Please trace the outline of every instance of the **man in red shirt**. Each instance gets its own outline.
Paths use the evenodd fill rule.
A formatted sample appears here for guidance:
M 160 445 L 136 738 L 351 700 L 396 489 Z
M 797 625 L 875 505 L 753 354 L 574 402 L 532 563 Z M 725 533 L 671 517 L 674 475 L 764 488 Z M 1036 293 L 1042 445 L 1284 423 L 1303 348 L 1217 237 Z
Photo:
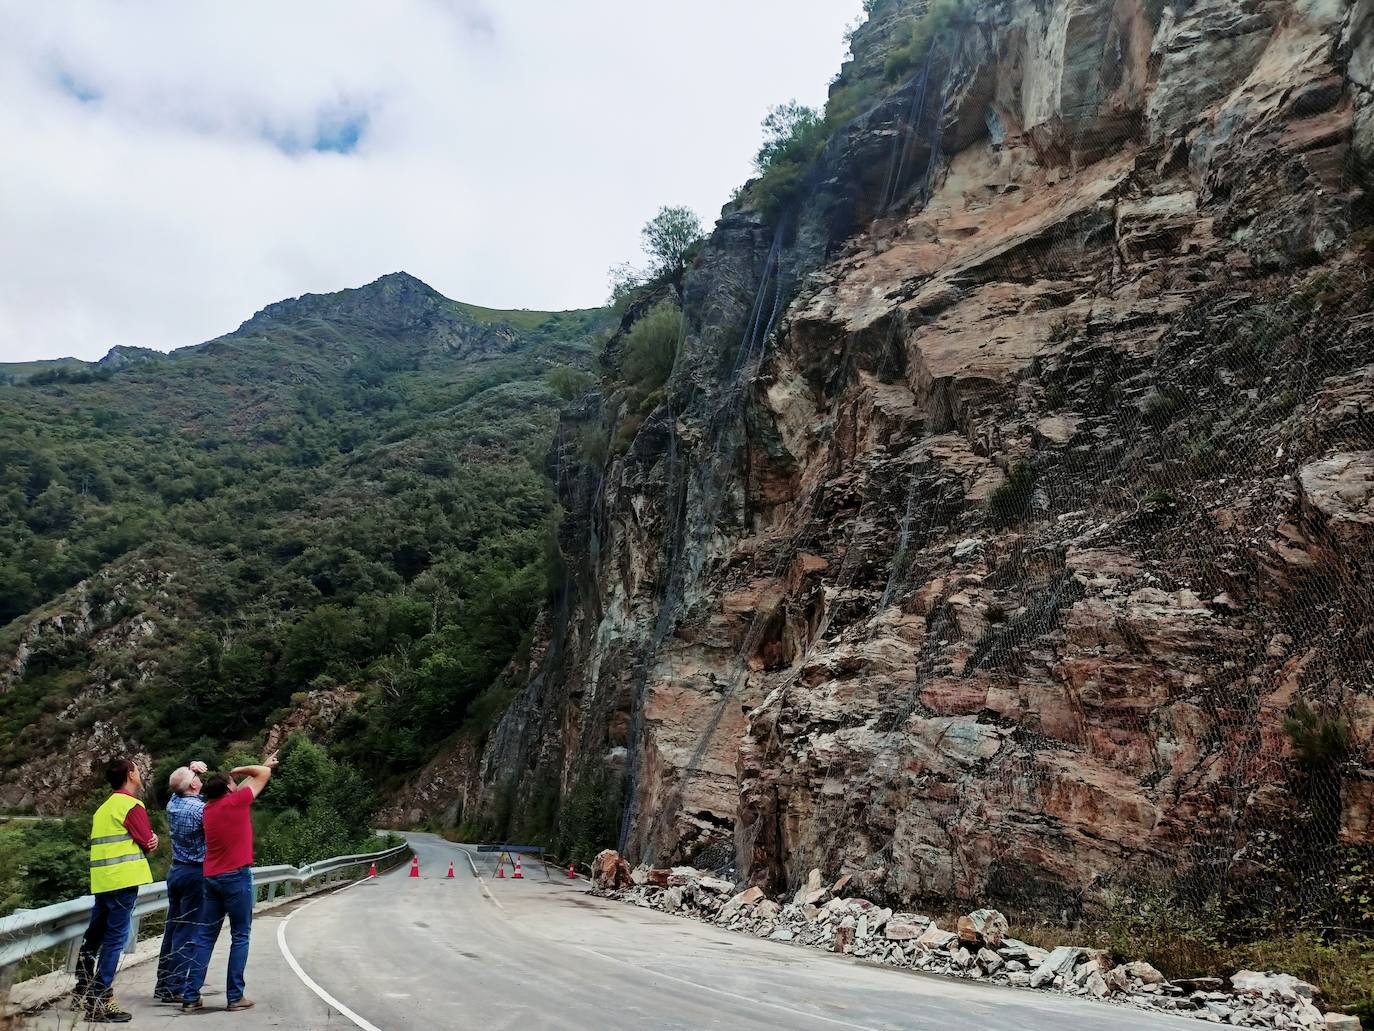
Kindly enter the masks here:
M 203 813 L 206 852 L 203 870 L 204 895 L 197 921 L 199 928 L 196 952 L 183 995 L 182 1012 L 191 1013 L 205 1009 L 200 994 L 207 974 L 209 962 L 225 916 L 229 917 L 231 936 L 227 975 L 227 1010 L 234 1011 L 248 1009 L 255 1004 L 244 996 L 244 975 L 249 949 L 254 892 L 251 867 L 253 863 L 253 835 L 250 808 L 271 777 L 278 761 L 275 753 L 261 765 L 241 767 L 212 776 L 201 789 L 206 803 Z

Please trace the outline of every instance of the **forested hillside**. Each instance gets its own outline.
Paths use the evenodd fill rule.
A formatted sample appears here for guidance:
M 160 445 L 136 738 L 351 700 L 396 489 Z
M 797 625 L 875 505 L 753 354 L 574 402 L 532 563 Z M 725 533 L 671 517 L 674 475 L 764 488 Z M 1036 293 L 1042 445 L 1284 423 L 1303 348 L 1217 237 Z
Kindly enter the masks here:
M 0 406 L 0 806 L 55 813 L 84 803 L 89 766 L 111 750 L 129 750 L 165 767 L 191 750 L 218 755 L 235 742 L 260 747 L 266 728 L 309 729 L 374 782 L 418 765 L 466 721 L 480 731 L 500 699 L 479 700 L 522 646 L 545 594 L 553 548 L 554 491 L 544 460 L 560 404 L 581 388 L 603 312 L 493 312 L 449 300 L 400 272 L 362 288 L 274 303 L 227 336 L 167 355 L 119 348 L 101 362 L 8 371 Z

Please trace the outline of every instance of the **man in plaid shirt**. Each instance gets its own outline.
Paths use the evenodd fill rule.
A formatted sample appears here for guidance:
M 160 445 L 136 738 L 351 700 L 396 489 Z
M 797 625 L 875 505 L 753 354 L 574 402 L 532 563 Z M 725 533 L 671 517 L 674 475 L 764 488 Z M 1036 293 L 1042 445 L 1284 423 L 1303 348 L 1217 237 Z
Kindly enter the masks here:
M 204 762 L 197 761 L 177 769 L 169 776 L 169 786 L 173 794 L 166 809 L 171 833 L 173 861 L 167 877 L 168 913 L 158 966 L 154 996 L 160 1002 L 181 1003 L 195 950 L 196 932 L 195 922 L 203 897 L 203 866 L 206 852 L 200 775 L 209 769 Z

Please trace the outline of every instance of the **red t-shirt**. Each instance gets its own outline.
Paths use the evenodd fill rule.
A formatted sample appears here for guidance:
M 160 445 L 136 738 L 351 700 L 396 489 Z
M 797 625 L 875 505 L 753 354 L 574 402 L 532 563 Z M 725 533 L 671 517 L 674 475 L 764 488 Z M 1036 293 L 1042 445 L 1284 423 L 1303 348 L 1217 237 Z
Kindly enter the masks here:
M 250 808 L 254 800 L 253 792 L 245 786 L 206 804 L 203 813 L 203 825 L 206 843 L 206 855 L 202 874 L 207 877 L 233 871 L 253 864 L 253 831 L 250 816 Z
M 142 804 L 130 808 L 122 824 L 133 839 L 145 853 L 151 853 L 152 833 L 150 821 L 146 809 Z M 116 794 L 123 794 L 133 797 L 131 793 L 121 790 Z

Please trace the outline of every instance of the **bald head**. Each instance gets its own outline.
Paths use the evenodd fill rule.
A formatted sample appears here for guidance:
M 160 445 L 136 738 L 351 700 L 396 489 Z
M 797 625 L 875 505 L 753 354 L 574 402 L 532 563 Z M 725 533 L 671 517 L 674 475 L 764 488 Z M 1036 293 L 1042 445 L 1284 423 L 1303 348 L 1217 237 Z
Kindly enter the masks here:
M 199 789 L 198 779 L 195 773 L 188 767 L 183 766 L 174 770 L 169 777 L 169 788 L 174 794 L 181 795 L 194 792 Z

